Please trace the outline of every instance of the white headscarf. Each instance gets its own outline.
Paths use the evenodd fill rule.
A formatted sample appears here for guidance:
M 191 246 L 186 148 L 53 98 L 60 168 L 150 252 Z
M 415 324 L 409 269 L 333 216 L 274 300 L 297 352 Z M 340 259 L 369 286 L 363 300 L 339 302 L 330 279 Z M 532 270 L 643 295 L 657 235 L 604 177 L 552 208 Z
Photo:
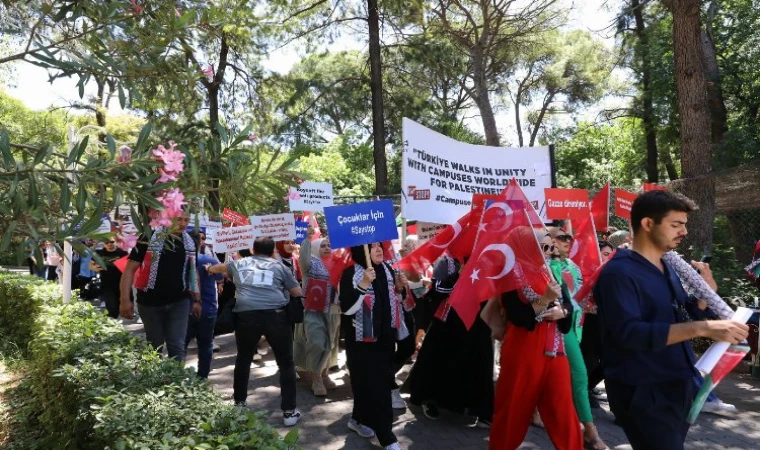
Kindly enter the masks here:
M 322 243 L 328 238 L 319 238 L 311 242 L 311 249 L 312 255 L 318 258 L 321 258 L 320 253 Z

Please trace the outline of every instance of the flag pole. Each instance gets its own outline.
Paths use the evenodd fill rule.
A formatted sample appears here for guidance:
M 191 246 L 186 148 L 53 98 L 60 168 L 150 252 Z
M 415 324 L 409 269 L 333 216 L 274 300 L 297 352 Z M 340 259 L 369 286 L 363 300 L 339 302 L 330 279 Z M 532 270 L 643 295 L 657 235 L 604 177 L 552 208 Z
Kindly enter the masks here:
M 595 222 L 593 216 L 593 215 L 590 210 L 589 213 L 589 219 L 591 222 L 592 229 L 593 231 L 593 235 L 596 242 L 596 249 L 598 253 L 599 257 L 599 261 L 601 262 L 601 254 L 599 246 L 599 244 Z

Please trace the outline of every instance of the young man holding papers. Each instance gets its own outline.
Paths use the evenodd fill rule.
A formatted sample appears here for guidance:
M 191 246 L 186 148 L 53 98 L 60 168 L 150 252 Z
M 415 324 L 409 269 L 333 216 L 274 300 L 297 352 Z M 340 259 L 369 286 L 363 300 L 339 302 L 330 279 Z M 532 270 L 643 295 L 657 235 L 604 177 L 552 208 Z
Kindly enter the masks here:
M 632 205 L 631 219 L 634 235 L 632 249 L 619 249 L 600 274 L 594 293 L 597 302 L 602 331 L 602 358 L 610 407 L 620 422 L 634 450 L 682 450 L 689 427 L 686 418 L 696 391 L 692 378 L 695 374 L 694 357 L 689 340 L 698 336 L 735 344 L 748 337 L 747 325 L 727 320 L 699 322 L 688 322 L 685 307 L 687 295 L 672 267 L 662 259 L 665 254 L 678 246 L 686 235 L 687 214 L 697 208 L 693 202 L 680 194 L 658 190 L 639 195 Z

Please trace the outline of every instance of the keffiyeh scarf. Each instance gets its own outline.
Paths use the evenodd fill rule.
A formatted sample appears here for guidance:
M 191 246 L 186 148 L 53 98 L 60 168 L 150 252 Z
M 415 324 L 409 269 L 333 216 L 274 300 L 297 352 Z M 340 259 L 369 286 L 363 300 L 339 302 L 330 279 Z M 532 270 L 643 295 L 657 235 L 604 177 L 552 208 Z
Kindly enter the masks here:
M 440 303 L 434 316 L 445 323 L 451 309 L 448 297 Z M 457 273 L 458 269 L 456 260 L 448 255 L 444 256 L 447 266 L 447 277 L 450 277 Z M 449 295 L 453 290 L 453 288 L 449 289 L 444 289 L 439 285 L 445 280 L 436 280 L 436 289 L 440 292 L 448 291 Z
M 150 240 L 145 258 L 143 262 L 143 268 L 147 264 L 149 267 L 149 272 L 146 283 L 142 286 L 134 286 L 143 291 L 146 291 L 154 288 L 158 272 L 159 261 L 166 242 L 167 234 L 158 231 L 153 233 Z M 182 279 L 185 290 L 192 292 L 199 292 L 200 290 L 196 264 L 196 244 L 187 232 L 182 232 L 182 240 L 185 251 L 185 259 L 182 274 Z
M 373 319 L 373 309 L 377 299 L 371 284 L 366 293 L 361 300 L 362 304 L 354 316 L 353 322 L 356 332 L 355 337 L 357 342 L 377 342 L 377 337 L 374 330 Z M 401 303 L 396 292 L 392 281 L 394 277 L 387 264 L 381 264 L 386 274 L 386 279 L 389 280 L 388 285 L 389 298 L 391 311 L 391 327 L 396 330 L 396 338 L 399 342 L 409 336 L 409 332 L 403 319 Z M 363 277 L 365 269 L 361 266 L 355 263 L 355 271 L 353 279 L 353 286 L 357 289 Z
M 687 293 L 692 295 L 697 298 L 705 301 L 710 309 L 722 319 L 726 320 L 733 318 L 734 312 L 716 292 L 709 286 L 695 269 L 675 252 L 671 251 L 662 256 L 662 260 L 670 266 L 676 273 Z

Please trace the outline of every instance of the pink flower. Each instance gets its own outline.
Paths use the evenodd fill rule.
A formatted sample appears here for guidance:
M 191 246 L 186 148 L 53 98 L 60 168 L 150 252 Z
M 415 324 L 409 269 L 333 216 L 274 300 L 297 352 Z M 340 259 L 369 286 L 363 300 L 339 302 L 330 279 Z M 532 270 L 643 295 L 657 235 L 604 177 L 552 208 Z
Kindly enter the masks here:
M 157 210 L 153 209 L 148 213 L 151 218 L 150 225 L 153 229 L 160 227 L 171 227 L 172 223 L 165 210 Z
M 137 0 L 131 0 L 130 3 L 133 13 L 136 15 L 140 14 L 144 8 L 143 4 L 142 6 L 137 4 Z
M 257 140 L 257 135 L 254 133 L 252 132 L 248 134 L 247 139 L 252 142 Z
M 184 196 L 178 187 L 164 191 L 164 192 L 161 196 L 157 197 L 157 200 L 162 203 L 163 206 L 168 218 L 179 217 L 182 213 L 182 206 L 186 204 L 184 200 Z
M 138 238 L 136 235 L 127 233 L 121 234 L 120 232 L 117 236 L 118 245 L 121 249 L 127 251 L 135 246 L 137 242 Z
M 293 189 L 291 189 L 288 194 L 285 198 L 287 200 L 297 200 L 301 199 L 301 197 L 297 190 Z
M 177 8 L 175 8 L 175 16 L 177 17 L 181 17 L 181 13 L 179 9 Z
M 168 172 L 163 169 L 164 168 L 159 168 L 159 172 L 160 176 L 158 180 L 156 182 L 157 184 L 164 183 L 170 181 L 176 181 L 177 179 L 177 174 L 173 172 Z
M 209 64 L 204 68 L 201 69 L 201 71 L 207 79 L 213 79 L 215 74 L 213 66 Z
M 116 159 L 119 163 L 127 164 L 131 162 L 131 155 L 133 151 L 130 147 L 126 146 L 122 146 L 119 150 L 118 155 Z

